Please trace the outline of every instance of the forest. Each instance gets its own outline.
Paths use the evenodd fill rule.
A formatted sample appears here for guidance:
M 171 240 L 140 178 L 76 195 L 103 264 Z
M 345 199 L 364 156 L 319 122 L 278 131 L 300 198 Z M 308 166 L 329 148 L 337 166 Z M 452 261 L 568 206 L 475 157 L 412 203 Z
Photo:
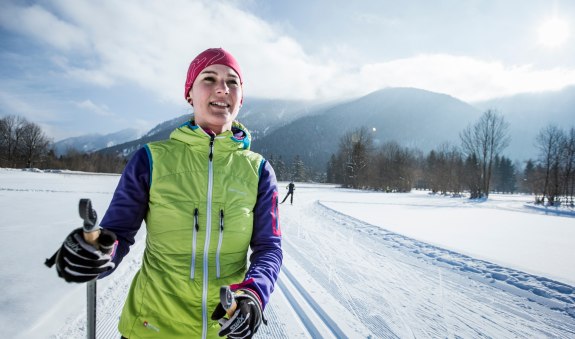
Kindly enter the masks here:
M 48 137 L 38 124 L 16 115 L 8 115 L 0 118 L 0 167 L 12 168 L 64 169 L 89 172 L 121 173 L 128 159 L 112 154 L 96 152 L 88 153 L 72 149 L 68 150 L 64 155 L 57 156 L 54 149 L 52 140 Z

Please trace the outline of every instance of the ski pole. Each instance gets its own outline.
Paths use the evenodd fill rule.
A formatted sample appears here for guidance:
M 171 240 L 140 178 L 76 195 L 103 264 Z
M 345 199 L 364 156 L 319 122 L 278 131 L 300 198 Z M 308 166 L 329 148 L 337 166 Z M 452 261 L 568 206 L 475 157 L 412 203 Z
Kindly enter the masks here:
M 87 339 L 96 339 L 96 324 L 97 292 L 97 288 L 96 279 L 87 283 Z
M 80 217 L 84 220 L 83 227 L 83 237 L 86 242 L 98 248 L 98 240 L 99 232 L 96 226 L 97 218 L 97 212 L 92 208 L 91 199 L 81 199 L 79 203 L 79 211 Z M 87 282 L 87 339 L 96 339 L 96 320 L 97 298 L 97 279 Z
M 97 220 L 97 212 L 92 208 L 91 199 L 80 199 L 79 206 L 79 211 L 80 217 L 84 220 L 83 227 L 83 237 L 86 242 L 104 253 L 110 253 L 113 248 L 116 238 L 115 236 L 105 235 L 100 238 L 100 228 L 96 226 Z M 96 300 L 97 286 L 96 284 L 97 278 L 95 278 L 87 283 L 87 337 L 90 339 L 96 339 Z M 45 261 L 45 265 L 50 268 L 56 263 L 57 257 L 60 250 L 57 250 L 52 256 Z

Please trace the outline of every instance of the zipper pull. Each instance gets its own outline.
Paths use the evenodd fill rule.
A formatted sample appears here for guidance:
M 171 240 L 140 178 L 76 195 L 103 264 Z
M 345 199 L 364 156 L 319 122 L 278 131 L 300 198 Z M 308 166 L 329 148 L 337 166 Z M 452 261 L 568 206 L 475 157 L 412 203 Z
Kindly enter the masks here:
M 220 211 L 220 230 L 223 231 L 224 229 L 224 213 L 222 209 Z
M 214 136 L 210 136 L 210 147 L 209 160 L 212 161 L 213 155 L 213 148 L 214 140 Z
M 194 212 L 194 216 L 195 230 L 198 231 L 199 231 L 198 214 L 198 208 L 195 208 Z

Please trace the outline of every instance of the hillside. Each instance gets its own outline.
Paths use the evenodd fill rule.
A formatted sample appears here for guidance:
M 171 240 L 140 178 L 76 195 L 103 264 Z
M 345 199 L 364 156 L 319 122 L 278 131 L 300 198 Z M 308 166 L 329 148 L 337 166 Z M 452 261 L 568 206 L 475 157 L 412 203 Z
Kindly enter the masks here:
M 340 137 L 347 132 L 363 126 L 376 129 L 373 135 L 376 146 L 387 141 L 396 141 L 405 146 L 416 147 L 426 152 L 445 142 L 459 143 L 458 135 L 461 130 L 479 117 L 481 111 L 451 96 L 410 88 L 390 88 L 374 92 L 358 99 L 335 106 L 319 114 L 299 119 L 270 134 L 254 143 L 253 149 L 267 156 L 280 154 L 288 162 L 298 153 L 304 162 L 315 169 L 324 170 L 329 157 L 337 151 Z
M 474 104 L 477 107 L 482 110 L 491 109 L 495 109 L 501 113 L 510 124 L 510 129 L 511 141 L 509 149 L 514 159 L 525 160 L 529 158 L 534 158 L 538 155 L 535 145 L 537 135 L 541 129 L 551 124 L 559 127 L 568 129 L 575 126 L 575 86 L 570 86 L 558 91 L 534 93 L 525 93 L 508 97 L 499 98 Z
M 314 103 L 306 101 L 294 101 L 246 98 L 238 119 L 242 123 L 247 126 L 254 139 L 259 139 L 283 125 L 295 120 L 303 116 L 313 114 L 326 108 L 331 106 L 329 103 Z M 107 153 L 111 152 L 121 154 L 128 156 L 148 142 L 167 139 L 172 131 L 190 118 L 189 113 L 164 122 L 156 126 L 143 136 L 141 138 L 101 150 L 101 152 Z
M 536 157 L 535 138 L 541 128 L 548 124 L 555 124 L 562 127 L 572 128 L 575 114 L 575 86 L 557 92 L 531 93 L 471 104 L 447 95 L 413 88 L 387 88 L 350 101 L 324 103 L 246 98 L 238 119 L 253 133 L 252 149 L 268 157 L 282 157 L 287 164 L 298 154 L 309 167 L 323 171 L 331 154 L 336 153 L 341 136 L 347 132 L 360 127 L 375 128 L 373 135 L 376 146 L 388 141 L 395 141 L 404 146 L 413 147 L 427 152 L 446 142 L 456 146 L 460 144 L 459 134 L 465 127 L 475 122 L 486 109 L 497 109 L 510 124 L 511 145 L 503 152 L 506 157 L 520 161 Z M 139 139 L 102 150 L 102 152 L 111 152 L 129 155 L 147 142 L 168 138 L 171 131 L 189 118 L 187 114 L 160 124 Z
M 98 134 L 92 134 L 64 139 L 54 143 L 54 148 L 56 155 L 60 155 L 64 154 L 69 150 L 75 150 L 81 152 L 90 152 L 124 143 L 140 137 L 136 129 L 126 129 L 113 133 L 104 135 Z

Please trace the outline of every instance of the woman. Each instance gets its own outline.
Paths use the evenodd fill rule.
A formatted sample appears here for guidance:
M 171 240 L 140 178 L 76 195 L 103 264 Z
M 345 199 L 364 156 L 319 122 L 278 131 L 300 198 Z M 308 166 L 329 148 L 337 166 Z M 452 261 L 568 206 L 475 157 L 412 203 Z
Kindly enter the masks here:
M 137 151 L 125 168 L 108 210 L 101 223 L 101 234 L 115 234 L 118 240 L 114 255 L 109 256 L 86 244 L 76 230 L 66 240 L 57 259 L 58 273 L 68 281 L 82 282 L 110 274 L 127 253 L 143 220 L 147 228 L 146 246 L 141 267 L 134 279 L 119 322 L 119 332 L 126 338 L 156 337 L 161 338 L 202 338 L 222 336 L 250 338 L 257 330 L 263 319 L 262 313 L 273 290 L 282 263 L 281 234 L 278 222 L 277 183 L 273 169 L 261 155 L 250 151 L 250 135 L 246 128 L 235 120 L 243 101 L 242 74 L 235 57 L 220 47 L 201 52 L 190 64 L 185 85 L 185 98 L 194 108 L 193 119 L 172 132 L 169 140 L 149 143 Z M 229 310 L 220 303 L 221 286 L 229 286 L 237 303 L 237 308 Z M 249 269 L 247 265 L 248 246 L 252 250 Z

